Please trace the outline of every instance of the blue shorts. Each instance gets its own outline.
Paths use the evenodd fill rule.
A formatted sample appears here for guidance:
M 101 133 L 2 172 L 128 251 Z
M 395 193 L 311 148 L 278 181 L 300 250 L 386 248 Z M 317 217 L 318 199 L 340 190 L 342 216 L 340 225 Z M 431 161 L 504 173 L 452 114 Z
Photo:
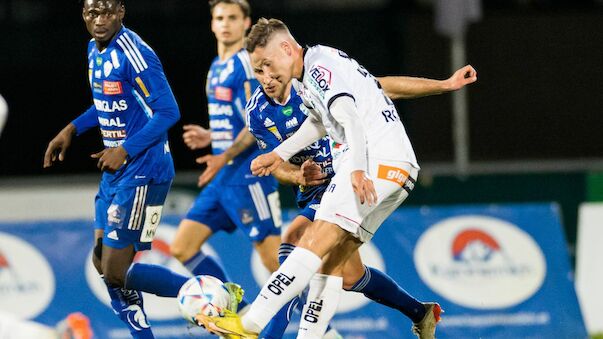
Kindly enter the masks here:
M 133 244 L 136 251 L 147 250 L 151 249 L 151 245 L 161 218 L 162 208 L 171 185 L 171 181 L 159 184 L 150 184 L 132 187 L 124 187 L 107 185 L 102 182 L 95 200 L 96 217 L 95 222 L 95 229 L 104 229 L 103 244 L 113 248 L 120 249 Z
M 281 217 L 279 194 L 273 182 L 259 181 L 246 186 L 228 186 L 211 183 L 201 192 L 186 215 L 187 219 L 207 225 L 213 232 L 224 231 L 228 233 L 234 232 L 237 227 L 243 231 L 252 242 L 259 242 L 271 235 L 280 235 Z
M 310 221 L 314 221 L 315 214 L 318 209 L 320 205 L 321 198 L 319 197 L 320 198 L 315 198 L 311 200 L 299 211 L 298 215 L 303 216 L 310 220 Z

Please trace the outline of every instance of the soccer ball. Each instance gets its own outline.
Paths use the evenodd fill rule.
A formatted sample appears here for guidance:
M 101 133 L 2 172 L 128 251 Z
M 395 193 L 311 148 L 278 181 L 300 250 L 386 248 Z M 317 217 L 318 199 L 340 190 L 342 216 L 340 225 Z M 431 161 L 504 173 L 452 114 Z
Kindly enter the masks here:
M 183 317 L 190 322 L 196 325 L 195 316 L 199 314 L 210 316 L 223 316 L 224 310 L 228 309 L 230 302 L 230 296 L 228 291 L 223 282 L 217 278 L 207 275 L 200 275 L 190 278 L 180 289 L 177 298 L 180 311 Z

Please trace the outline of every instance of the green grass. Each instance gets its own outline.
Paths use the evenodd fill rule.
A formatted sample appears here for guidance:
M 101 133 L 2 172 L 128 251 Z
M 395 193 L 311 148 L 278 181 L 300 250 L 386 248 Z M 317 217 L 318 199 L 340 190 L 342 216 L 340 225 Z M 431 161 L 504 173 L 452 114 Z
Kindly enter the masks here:
M 591 339 L 603 339 L 603 333 L 599 333 L 591 335 Z

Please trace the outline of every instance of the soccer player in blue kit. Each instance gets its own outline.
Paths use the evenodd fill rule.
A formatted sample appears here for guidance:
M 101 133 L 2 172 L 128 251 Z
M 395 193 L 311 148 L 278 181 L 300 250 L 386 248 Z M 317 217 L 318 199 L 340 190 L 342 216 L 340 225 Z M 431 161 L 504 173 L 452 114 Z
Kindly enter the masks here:
M 279 253 L 279 259 L 282 263 L 287 255 L 292 252 L 303 233 L 313 220 L 321 198 L 334 174 L 333 158 L 345 151 L 345 146 L 334 143 L 329 137 L 325 136 L 292 157 L 272 174 L 282 183 L 294 185 L 298 204 L 300 211 L 283 236 L 283 241 Z M 246 107 L 249 129 L 256 138 L 259 147 L 266 152 L 270 152 L 295 132 L 305 120 L 309 113 L 302 100 L 290 83 L 284 85 L 279 82 L 264 81 L 260 78 L 262 86 L 257 89 Z M 357 250 L 348 261 L 343 277 L 343 286 L 346 290 L 360 292 L 370 299 L 400 311 L 415 323 L 420 323 L 430 309 L 434 306 L 433 303 L 421 303 L 410 295 L 386 274 L 376 269 L 363 265 Z M 458 70 L 448 79 L 443 81 L 402 76 L 377 78 L 383 85 L 384 92 L 392 99 L 403 98 L 407 99 L 436 94 L 460 88 L 470 82 L 463 75 L 472 70 L 469 65 Z
M 108 289 L 114 311 L 127 326 L 134 338 L 154 338 L 143 308 L 142 291 L 173 298 L 187 278 L 160 266 L 132 262 L 137 251 L 149 250 L 161 218 L 162 208 L 174 175 L 174 167 L 167 138 L 167 130 L 178 121 L 180 115 L 178 107 L 157 55 L 137 34 L 122 25 L 125 14 L 124 0 L 85 0 L 82 15 L 88 31 L 93 36 L 88 46 L 88 75 L 94 103 L 90 108 L 70 123 L 50 141 L 44 157 L 44 167 L 51 167 L 57 160 L 62 161 L 74 135 L 79 135 L 93 128 L 99 128 L 105 149 L 90 156 L 97 160 L 97 166 L 103 173 L 95 203 L 95 245 L 93 259 L 94 266 L 103 277 Z
M 217 41 L 218 56 L 213 61 L 207 76 L 206 90 L 211 131 L 196 125 L 185 125 L 184 141 L 192 149 L 204 148 L 211 142 L 213 154 L 199 158 L 197 162 L 207 164 L 207 168 L 199 177 L 199 186 L 205 186 L 179 226 L 177 234 L 171 246 L 171 254 L 195 275 L 206 274 L 214 276 L 225 282 L 230 281 L 225 270 L 216 260 L 199 249 L 213 234 L 220 231 L 233 232 L 238 228 L 252 241 L 266 268 L 272 272 L 278 268 L 277 254 L 280 243 L 280 205 L 276 180 L 271 177 L 258 178 L 250 173 L 250 162 L 261 153 L 255 143 L 255 139 L 247 129 L 244 106 L 258 84 L 253 75 L 248 54 L 243 48 L 245 33 L 251 25 L 249 4 L 244 0 L 210 0 L 211 27 Z

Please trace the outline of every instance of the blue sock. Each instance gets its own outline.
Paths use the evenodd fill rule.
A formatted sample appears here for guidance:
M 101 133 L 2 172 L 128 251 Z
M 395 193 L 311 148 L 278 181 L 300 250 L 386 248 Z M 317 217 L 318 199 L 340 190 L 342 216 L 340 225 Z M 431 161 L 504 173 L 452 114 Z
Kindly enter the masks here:
M 361 279 L 349 290 L 362 293 L 368 298 L 386 306 L 396 309 L 403 313 L 415 323 L 421 322 L 425 314 L 425 309 L 423 304 L 410 295 L 390 277 L 384 273 L 376 269 L 365 266 L 365 273 Z
M 111 286 L 105 282 L 110 296 L 112 308 L 119 317 L 126 325 L 129 329 L 131 334 L 134 339 L 153 339 L 154 337 L 145 313 L 143 307 L 143 300 L 142 293 L 134 290 L 129 290 L 118 287 Z
M 291 315 L 293 311 L 299 303 L 299 297 L 296 297 L 281 308 L 271 320 L 263 331 L 260 338 L 267 339 L 271 339 L 282 338 L 291 318 Z M 279 263 L 282 264 L 295 247 L 293 244 L 282 243 L 279 248 Z M 302 303 L 300 307 L 304 307 Z
M 231 281 L 224 269 L 219 262 L 215 260 L 212 256 L 205 255 L 201 250 L 199 252 L 182 264 L 194 275 L 208 275 L 213 276 L 219 279 L 223 282 L 229 282 Z M 239 310 L 244 307 L 248 305 L 248 303 L 244 298 L 239 305 Z
M 135 263 L 130 266 L 127 273 L 125 287 L 129 289 L 142 291 L 164 297 L 176 297 L 180 288 L 188 279 L 188 277 L 178 274 L 162 266 L 147 264 Z

